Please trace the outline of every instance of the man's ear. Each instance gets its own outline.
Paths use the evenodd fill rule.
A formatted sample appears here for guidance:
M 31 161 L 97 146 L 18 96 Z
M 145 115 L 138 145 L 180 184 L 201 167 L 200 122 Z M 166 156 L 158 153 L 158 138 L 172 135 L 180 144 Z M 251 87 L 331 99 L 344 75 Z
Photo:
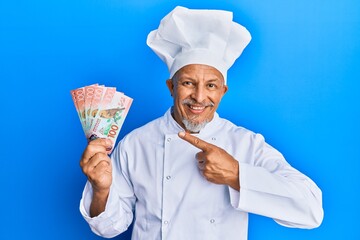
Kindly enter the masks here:
M 173 96 L 174 91 L 174 87 L 173 80 L 172 79 L 168 79 L 166 82 L 166 84 L 170 92 L 171 96 Z
M 228 86 L 226 85 L 222 86 L 224 87 L 223 94 L 224 96 L 225 94 L 228 90 Z

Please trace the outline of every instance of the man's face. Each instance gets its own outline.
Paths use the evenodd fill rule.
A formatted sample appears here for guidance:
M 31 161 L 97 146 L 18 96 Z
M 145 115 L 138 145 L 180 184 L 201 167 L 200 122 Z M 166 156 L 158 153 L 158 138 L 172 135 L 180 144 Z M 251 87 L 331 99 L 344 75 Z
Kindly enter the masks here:
M 173 79 L 166 80 L 167 85 L 174 99 L 174 118 L 182 127 L 190 132 L 199 132 L 205 125 L 205 124 L 211 121 L 223 95 L 227 92 L 227 87 L 224 83 L 223 75 L 216 69 L 210 66 L 198 64 L 191 64 L 182 68 L 174 75 Z

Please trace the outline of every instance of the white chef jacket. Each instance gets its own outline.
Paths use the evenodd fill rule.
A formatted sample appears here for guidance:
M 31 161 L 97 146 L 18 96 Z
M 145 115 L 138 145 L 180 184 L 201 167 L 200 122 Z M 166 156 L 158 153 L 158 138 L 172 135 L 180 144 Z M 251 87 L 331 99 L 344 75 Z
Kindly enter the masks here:
M 122 139 L 111 156 L 113 167 L 113 179 L 105 211 L 95 218 L 88 217 L 92 195 L 91 183 L 86 184 L 80 204 L 80 211 L 95 233 L 104 237 L 113 237 L 125 231 L 134 219 L 132 239 L 139 240 L 156 240 L 160 239 L 179 240 L 191 240 L 247 239 L 248 223 L 248 212 L 258 214 L 272 218 L 279 224 L 290 227 L 311 228 L 319 226 L 323 219 L 322 200 L 322 193 L 312 180 L 289 165 L 280 153 L 265 142 L 263 137 L 221 118 L 217 114 L 196 136 L 225 150 L 239 162 L 240 192 L 227 186 L 211 183 L 204 178 L 198 168 L 195 154 L 200 150 L 178 137 L 177 133 L 183 130 L 173 118 L 169 109 L 165 115 L 133 131 Z

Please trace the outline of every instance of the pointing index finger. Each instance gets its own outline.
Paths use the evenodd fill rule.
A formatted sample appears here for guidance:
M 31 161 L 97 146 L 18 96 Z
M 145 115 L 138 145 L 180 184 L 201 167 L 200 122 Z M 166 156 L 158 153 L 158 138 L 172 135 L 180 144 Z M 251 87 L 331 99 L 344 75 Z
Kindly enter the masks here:
M 180 138 L 188 142 L 194 146 L 204 151 L 208 151 L 209 150 L 209 146 L 210 144 L 188 133 L 184 132 L 179 132 L 178 135 Z

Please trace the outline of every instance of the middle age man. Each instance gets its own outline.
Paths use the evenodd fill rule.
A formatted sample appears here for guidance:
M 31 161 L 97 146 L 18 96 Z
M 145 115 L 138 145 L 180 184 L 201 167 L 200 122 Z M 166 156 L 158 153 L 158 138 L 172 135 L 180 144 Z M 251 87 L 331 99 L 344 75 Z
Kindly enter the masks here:
M 177 7 L 162 20 L 159 28 L 149 34 L 147 43 L 169 67 L 170 79 L 166 83 L 174 100 L 173 104 L 163 116 L 133 131 L 122 140 L 109 158 L 108 154 L 111 143 L 104 139 L 98 139 L 89 143 L 80 162 L 83 170 L 89 180 L 85 187 L 80 206 L 81 212 L 95 233 L 105 237 L 113 237 L 126 230 L 135 217 L 132 239 L 167 239 L 174 240 L 193 239 L 197 240 L 222 239 L 247 239 L 248 217 L 249 212 L 273 218 L 279 224 L 290 227 L 311 228 L 319 226 L 323 217 L 321 191 L 311 179 L 290 166 L 279 152 L 266 143 L 263 137 L 220 117 L 216 112 L 221 99 L 227 91 L 227 71 L 250 41 L 250 34 L 244 27 L 232 21 L 232 13 L 218 10 L 193 10 Z

